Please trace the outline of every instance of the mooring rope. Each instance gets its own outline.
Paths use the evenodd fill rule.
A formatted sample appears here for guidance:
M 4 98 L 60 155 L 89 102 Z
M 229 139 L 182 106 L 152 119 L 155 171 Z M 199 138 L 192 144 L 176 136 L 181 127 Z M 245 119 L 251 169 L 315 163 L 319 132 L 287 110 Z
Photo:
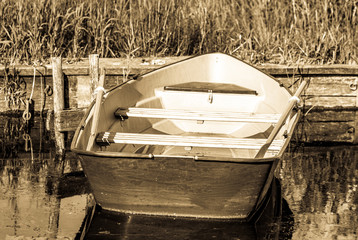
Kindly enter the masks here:
M 36 78 L 36 68 L 34 65 L 33 79 L 32 88 L 31 92 L 30 97 L 29 99 L 26 99 L 26 107 L 24 112 L 22 116 L 25 121 L 29 121 L 31 118 L 32 117 L 30 111 L 30 104 L 32 101 L 34 90 Z
M 30 102 L 32 100 L 34 89 L 36 77 L 36 68 L 34 65 L 33 69 L 34 67 L 33 78 L 32 89 L 30 97 Z

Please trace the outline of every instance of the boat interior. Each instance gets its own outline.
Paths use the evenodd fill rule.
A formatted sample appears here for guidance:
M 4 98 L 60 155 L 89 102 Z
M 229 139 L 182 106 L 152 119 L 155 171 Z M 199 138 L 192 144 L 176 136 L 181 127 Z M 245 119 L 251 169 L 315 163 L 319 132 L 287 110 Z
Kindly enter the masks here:
M 90 150 L 97 152 L 118 153 L 122 155 L 163 156 L 205 157 L 242 158 L 254 158 L 270 136 L 292 96 L 289 91 L 272 78 L 247 64 L 226 55 L 214 54 L 204 58 L 194 58 L 185 62 L 168 66 L 144 75 L 136 80 L 131 80 L 117 87 L 105 94 L 99 112 L 99 118 L 95 141 L 97 141 Z M 297 119 L 297 112 L 291 112 L 289 116 L 268 148 L 265 157 L 273 157 L 279 154 Z M 88 138 L 91 134 L 91 126 L 95 108 L 92 107 L 79 132 L 76 144 L 76 149 L 86 149 Z M 236 69 L 233 74 L 229 69 Z

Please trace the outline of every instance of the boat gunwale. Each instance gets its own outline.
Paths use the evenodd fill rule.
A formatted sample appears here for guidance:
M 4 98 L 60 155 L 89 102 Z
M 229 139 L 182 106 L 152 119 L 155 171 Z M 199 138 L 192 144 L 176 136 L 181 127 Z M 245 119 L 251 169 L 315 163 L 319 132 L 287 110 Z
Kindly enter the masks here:
M 246 163 L 244 164 L 250 163 L 254 164 L 267 163 L 273 162 L 281 158 L 277 155 L 272 157 L 262 158 L 234 158 L 226 157 L 204 156 L 196 156 L 174 155 L 164 155 L 142 154 L 130 153 L 116 152 L 94 151 L 81 150 L 76 148 L 70 150 L 76 154 L 97 157 L 118 158 L 122 158 L 153 159 L 191 159 L 200 162 L 221 162 L 242 163 Z

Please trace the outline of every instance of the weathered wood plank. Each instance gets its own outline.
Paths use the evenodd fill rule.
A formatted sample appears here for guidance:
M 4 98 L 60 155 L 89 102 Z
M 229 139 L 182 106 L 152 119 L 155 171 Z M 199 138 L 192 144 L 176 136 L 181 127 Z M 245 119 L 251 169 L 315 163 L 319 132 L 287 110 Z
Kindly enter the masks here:
M 59 131 L 64 132 L 75 131 L 79 124 L 81 120 L 84 115 L 86 109 L 82 108 L 83 109 L 70 109 L 61 111 L 59 115 L 59 121 L 61 125 Z M 70 118 L 70 122 L 69 120 Z
M 307 115 L 302 117 L 297 127 L 295 136 L 293 139 L 296 141 L 311 143 L 316 142 L 348 142 L 352 143 L 356 140 L 355 135 L 355 126 L 357 119 L 356 117 L 357 111 L 353 111 L 343 110 L 339 111 L 325 110 L 316 110 L 318 111 L 311 110 Z
M 358 76 L 315 76 L 313 77 L 309 77 L 310 81 L 310 85 L 303 94 L 304 102 L 305 106 L 314 106 L 332 108 L 337 108 L 342 107 L 346 108 L 353 107 L 357 107 L 357 96 L 358 92 L 356 86 L 357 81 L 358 83 Z M 278 78 L 283 84 L 285 86 L 290 88 L 290 90 L 294 92 L 298 85 L 300 81 L 297 81 L 297 78 Z
M 312 110 L 306 115 L 301 118 L 302 121 L 315 122 L 323 122 L 321 123 L 328 122 L 345 122 L 354 121 L 355 119 L 355 115 L 356 111 L 344 110 L 326 110 L 322 109 L 318 110 L 314 108 L 313 110 Z
M 109 75 L 135 75 L 150 71 L 162 66 L 186 59 L 187 57 L 164 57 L 160 58 L 152 57 L 148 57 L 144 58 L 99 58 L 99 65 L 105 68 Z M 63 73 L 66 75 L 89 75 L 90 72 L 89 67 L 89 59 L 81 59 L 77 62 L 64 62 L 63 67 Z M 21 65 L 17 65 L 13 67 L 15 67 L 18 72 L 20 76 L 33 76 L 33 66 Z M 51 77 L 53 68 L 51 64 L 46 64 L 41 66 L 36 66 L 37 71 L 36 74 L 38 76 L 46 75 Z M 0 76 L 4 75 L 5 66 L 0 65 Z
M 93 94 L 98 85 L 99 81 L 99 55 L 97 54 L 91 54 L 89 57 L 89 67 L 90 83 L 91 100 L 94 100 L 95 98 L 94 94 Z
M 355 114 L 354 127 L 354 139 L 353 143 L 356 144 L 358 144 L 358 111 L 355 111 L 355 112 L 354 116 Z M 357 98 L 358 100 L 358 95 Z
M 279 77 L 289 77 L 301 75 L 308 76 L 312 76 L 316 75 L 320 76 L 325 75 L 332 75 L 347 76 L 358 75 L 358 66 L 352 65 L 293 65 L 289 66 L 283 65 L 263 64 L 255 66 L 259 69 L 271 75 Z M 127 74 L 136 74 L 155 69 L 159 67 L 189 58 L 191 56 L 182 56 L 178 57 L 154 57 L 132 58 L 103 58 L 99 59 L 100 66 L 105 68 L 109 75 L 122 75 L 124 71 Z M 63 65 L 63 71 L 65 75 L 89 75 L 89 59 L 81 59 L 76 62 L 65 61 Z M 16 68 L 21 76 L 33 76 L 33 66 L 23 65 L 17 65 Z M 36 66 L 38 76 L 43 75 L 48 76 L 52 75 L 52 68 L 51 64 L 45 64 L 40 66 Z M 0 64 L 0 75 L 4 75 L 4 66 Z
M 314 78 L 312 77 L 313 80 L 310 85 L 305 94 L 308 95 L 327 95 L 350 96 L 356 96 L 356 90 L 355 88 L 351 89 L 351 85 L 358 81 L 358 77 L 316 77 Z
M 54 122 L 55 135 L 56 147 L 56 151 L 59 155 L 60 156 L 64 156 L 65 146 L 64 134 L 59 131 L 60 127 L 60 124 L 58 116 L 59 116 L 59 112 L 64 109 L 65 105 L 64 94 L 64 78 L 62 70 L 62 61 L 61 57 L 54 57 L 53 59 L 52 57 L 53 73 L 53 86 L 54 99 L 56 99 L 54 102 L 54 117 L 55 115 Z
M 281 76 L 288 77 L 301 75 L 306 76 L 311 76 L 318 75 L 316 76 L 329 75 L 336 75 L 345 76 L 358 75 L 358 66 L 354 65 L 345 65 L 341 64 L 329 65 L 294 65 L 288 66 L 269 64 L 263 64 L 257 67 L 261 70 L 269 74 L 276 76 Z
M 355 141 L 354 136 L 354 128 L 353 130 L 354 122 L 352 121 L 350 122 L 316 122 L 304 123 L 303 126 L 299 126 L 303 123 L 299 124 L 296 130 L 296 140 L 294 137 L 293 139 L 299 142 L 311 143 L 318 142 L 345 142 L 352 143 Z
M 355 107 L 355 96 L 350 96 L 324 95 L 317 95 L 319 96 L 312 95 L 304 96 L 305 98 L 305 105 L 307 106 L 320 107 L 324 107 L 333 109 L 337 108 L 348 108 Z

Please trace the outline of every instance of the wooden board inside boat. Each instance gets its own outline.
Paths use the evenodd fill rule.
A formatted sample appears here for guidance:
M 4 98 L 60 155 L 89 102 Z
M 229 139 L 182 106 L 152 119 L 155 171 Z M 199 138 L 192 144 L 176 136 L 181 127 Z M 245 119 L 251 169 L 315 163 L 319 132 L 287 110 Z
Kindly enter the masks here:
M 174 84 L 176 85 L 166 86 L 165 85 L 164 90 L 180 91 L 199 92 L 204 92 L 221 93 L 242 94 L 250 94 L 257 95 L 257 91 L 233 84 L 220 83 L 206 82 L 186 82 L 188 83 Z

